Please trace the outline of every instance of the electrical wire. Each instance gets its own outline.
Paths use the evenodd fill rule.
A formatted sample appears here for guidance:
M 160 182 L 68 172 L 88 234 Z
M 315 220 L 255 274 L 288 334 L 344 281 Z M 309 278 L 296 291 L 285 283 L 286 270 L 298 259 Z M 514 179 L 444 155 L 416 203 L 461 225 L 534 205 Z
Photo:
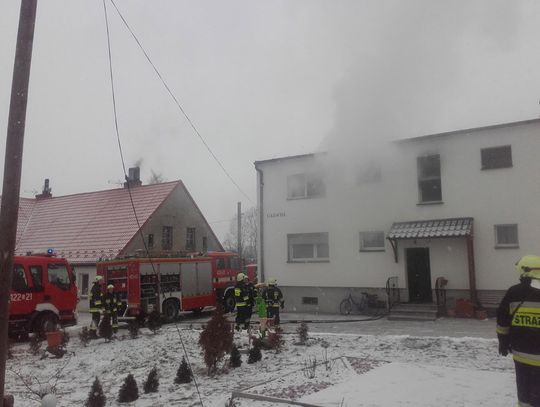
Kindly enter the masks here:
M 213 158 L 228 178 L 245 197 L 253 204 L 254 204 L 253 200 L 242 190 L 238 184 L 226 169 L 222 163 L 210 147 L 184 109 L 178 99 L 172 91 L 158 69 L 151 59 L 143 46 L 113 0 L 110 0 L 124 24 L 148 61 L 161 82 L 172 99 L 195 133 Z
M 133 212 L 138 228 L 139 233 L 144 246 L 147 257 L 150 262 L 154 274 L 157 274 L 148 249 L 137 214 L 132 195 L 129 179 L 126 172 L 126 168 L 119 131 L 117 115 L 114 81 L 113 69 L 110 38 L 109 23 L 107 11 L 106 0 L 103 0 L 104 11 L 106 26 L 108 53 L 109 67 L 111 86 L 112 100 L 116 135 L 124 174 Z M 194 382 L 201 406 L 205 407 L 202 398 L 196 378 L 190 363 L 188 354 L 181 334 L 177 323 L 175 321 L 175 326 L 180 339 L 180 342 L 184 353 L 185 359 L 192 373 L 192 377 Z M 158 279 L 158 289 L 163 294 L 162 288 Z

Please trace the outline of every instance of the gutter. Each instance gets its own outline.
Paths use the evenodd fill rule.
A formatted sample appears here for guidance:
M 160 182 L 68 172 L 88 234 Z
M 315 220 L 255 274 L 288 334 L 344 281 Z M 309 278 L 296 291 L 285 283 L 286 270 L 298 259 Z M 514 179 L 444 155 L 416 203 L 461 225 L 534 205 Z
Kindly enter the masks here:
M 265 281 L 264 258 L 264 221 L 263 223 L 264 215 L 263 205 L 264 199 L 264 182 L 263 173 L 261 169 L 257 167 L 257 163 L 255 163 L 255 168 L 258 174 L 259 192 L 259 240 L 260 248 L 258 256 L 258 264 L 260 272 L 260 282 Z

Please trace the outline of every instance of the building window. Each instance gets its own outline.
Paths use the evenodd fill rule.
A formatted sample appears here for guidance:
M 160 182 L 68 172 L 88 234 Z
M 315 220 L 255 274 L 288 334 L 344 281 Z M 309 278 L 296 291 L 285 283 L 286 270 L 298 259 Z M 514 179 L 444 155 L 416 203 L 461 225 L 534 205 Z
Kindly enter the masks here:
M 440 155 L 430 155 L 417 158 L 418 177 L 419 197 L 420 203 L 438 202 L 442 202 L 441 180 Z
M 518 235 L 518 224 L 504 224 L 502 225 L 495 225 L 495 248 L 519 248 Z
M 154 247 L 154 234 L 148 234 L 147 245 L 149 250 L 153 249 Z
M 208 251 L 208 247 L 207 238 L 206 236 L 203 236 L 202 241 L 202 250 L 203 252 L 207 252 Z
M 309 305 L 318 305 L 318 297 L 302 297 L 302 304 Z
M 316 174 L 295 174 L 287 177 L 287 199 L 295 199 L 308 198 L 321 197 L 325 195 L 325 185 L 321 176 Z
M 501 146 L 481 149 L 481 156 L 482 170 L 491 169 L 505 168 L 512 167 L 512 160 L 511 145 Z
M 307 233 L 303 234 L 287 234 L 288 244 L 288 261 L 290 262 L 329 261 L 329 256 L 328 233 Z
M 384 232 L 380 231 L 368 231 L 366 232 L 360 232 L 360 251 L 384 251 L 385 247 Z
M 371 163 L 366 166 L 360 169 L 357 176 L 357 184 L 376 183 L 381 182 L 382 178 L 382 173 L 380 165 L 375 163 Z
M 165 250 L 171 250 L 173 246 L 173 227 L 171 226 L 163 226 L 162 231 L 162 249 Z
M 85 273 L 80 275 L 81 277 L 81 295 L 85 295 L 86 296 L 88 295 L 89 285 L 89 275 Z
M 196 251 L 195 234 L 196 229 L 188 227 L 186 230 L 186 243 L 185 247 L 186 251 Z

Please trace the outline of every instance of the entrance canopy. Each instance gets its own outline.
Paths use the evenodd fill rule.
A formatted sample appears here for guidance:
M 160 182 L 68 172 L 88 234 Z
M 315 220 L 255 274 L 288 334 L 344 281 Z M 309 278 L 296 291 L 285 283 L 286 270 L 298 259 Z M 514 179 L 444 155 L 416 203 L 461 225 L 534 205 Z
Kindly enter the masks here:
M 397 240 L 421 239 L 440 238 L 450 238 L 472 236 L 473 224 L 473 218 L 468 217 L 466 218 L 453 218 L 429 220 L 402 222 L 397 222 L 393 223 L 391 228 L 386 237 L 391 243 L 394 253 L 395 261 L 398 262 L 397 249 Z
M 393 223 L 387 237 L 393 249 L 395 262 L 398 263 L 398 240 L 426 239 L 443 238 L 458 238 L 462 237 L 466 238 L 468 259 L 471 299 L 476 302 L 475 268 L 474 263 L 473 228 L 473 218 L 468 217 L 464 218 L 451 218 Z

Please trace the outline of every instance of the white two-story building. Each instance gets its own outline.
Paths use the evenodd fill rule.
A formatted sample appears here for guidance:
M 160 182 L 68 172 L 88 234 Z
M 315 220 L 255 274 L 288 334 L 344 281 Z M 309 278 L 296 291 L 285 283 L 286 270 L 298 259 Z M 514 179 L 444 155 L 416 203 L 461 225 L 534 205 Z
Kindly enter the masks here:
M 469 298 L 480 304 L 493 307 L 506 288 L 519 280 L 513 264 L 524 254 L 540 254 L 540 119 L 525 121 L 425 136 L 380 144 L 377 148 L 366 147 L 367 154 L 353 149 L 347 153 L 332 151 L 255 162 L 258 178 L 258 203 L 260 211 L 259 238 L 259 268 L 262 279 L 276 278 L 285 295 L 287 310 L 336 312 L 342 299 L 347 296 L 351 288 L 379 293 L 384 299 L 386 283 L 397 281 L 402 302 L 435 302 L 435 283 L 445 278 L 449 308 L 457 298 Z

